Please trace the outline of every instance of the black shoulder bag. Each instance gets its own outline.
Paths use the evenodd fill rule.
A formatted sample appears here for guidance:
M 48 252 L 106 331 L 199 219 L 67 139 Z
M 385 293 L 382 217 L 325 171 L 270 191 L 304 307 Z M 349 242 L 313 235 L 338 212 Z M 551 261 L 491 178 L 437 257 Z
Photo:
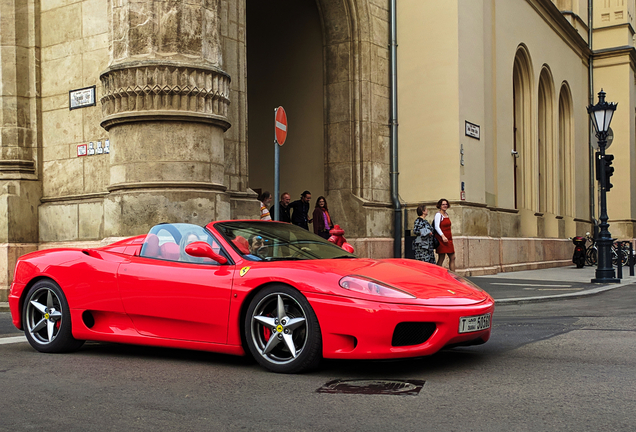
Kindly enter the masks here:
M 433 246 L 435 250 L 439 247 L 440 243 L 436 235 L 435 220 L 433 220 Z

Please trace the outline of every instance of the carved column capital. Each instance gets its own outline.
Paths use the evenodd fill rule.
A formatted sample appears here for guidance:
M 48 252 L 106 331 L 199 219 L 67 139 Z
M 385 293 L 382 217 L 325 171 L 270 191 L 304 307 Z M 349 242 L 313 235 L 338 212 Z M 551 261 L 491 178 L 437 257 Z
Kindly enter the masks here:
M 124 64 L 109 68 L 100 77 L 103 87 L 101 102 L 103 118 L 100 125 L 107 130 L 115 124 L 144 121 L 165 120 L 185 121 L 214 124 L 226 130 L 231 126 L 227 119 L 229 105 L 230 79 L 228 74 L 216 68 L 200 66 L 187 66 L 162 62 L 161 64 L 146 61 L 142 63 Z

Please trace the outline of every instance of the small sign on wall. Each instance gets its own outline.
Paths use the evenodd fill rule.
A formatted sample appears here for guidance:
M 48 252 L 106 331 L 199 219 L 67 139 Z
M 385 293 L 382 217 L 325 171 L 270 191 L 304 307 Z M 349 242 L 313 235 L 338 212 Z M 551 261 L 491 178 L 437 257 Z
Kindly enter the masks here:
M 81 144 L 77 146 L 77 156 L 86 156 L 87 154 L 87 144 Z
M 87 107 L 96 105 L 95 94 L 95 90 L 96 86 L 92 86 L 86 88 L 78 89 L 69 91 L 69 110 Z
M 87 144 L 83 144 L 77 145 L 77 156 L 90 156 L 110 153 L 110 140 L 106 139 L 104 142 L 100 141 L 94 142 L 90 142 Z
M 469 122 L 465 120 L 465 135 L 480 140 L 480 126 Z

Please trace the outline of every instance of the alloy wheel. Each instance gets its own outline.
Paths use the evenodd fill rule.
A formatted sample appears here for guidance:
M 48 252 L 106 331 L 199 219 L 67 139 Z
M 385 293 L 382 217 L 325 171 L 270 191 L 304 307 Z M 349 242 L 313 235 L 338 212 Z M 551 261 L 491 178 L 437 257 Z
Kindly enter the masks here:
M 274 293 L 265 297 L 259 302 L 251 316 L 251 332 L 252 340 L 260 355 L 268 362 L 281 365 L 292 362 L 300 355 L 307 344 L 307 315 L 300 303 L 291 296 L 283 293 Z
M 27 330 L 34 339 L 41 344 L 50 344 L 55 340 L 59 333 L 62 323 L 63 314 L 61 300 L 54 291 L 45 287 L 34 292 L 28 300 L 26 308 L 26 322 Z

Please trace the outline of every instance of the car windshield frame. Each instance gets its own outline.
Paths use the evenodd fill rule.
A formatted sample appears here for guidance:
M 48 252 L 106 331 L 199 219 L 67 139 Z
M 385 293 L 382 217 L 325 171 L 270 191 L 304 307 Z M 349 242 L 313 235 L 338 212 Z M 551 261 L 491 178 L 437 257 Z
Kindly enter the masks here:
M 302 228 L 286 223 L 270 221 L 225 221 L 210 224 L 218 232 L 235 251 L 244 258 L 253 261 L 281 261 L 312 260 L 346 258 L 358 258 L 353 254 L 348 252 L 331 242 Z M 258 247 L 258 236 L 263 246 Z

